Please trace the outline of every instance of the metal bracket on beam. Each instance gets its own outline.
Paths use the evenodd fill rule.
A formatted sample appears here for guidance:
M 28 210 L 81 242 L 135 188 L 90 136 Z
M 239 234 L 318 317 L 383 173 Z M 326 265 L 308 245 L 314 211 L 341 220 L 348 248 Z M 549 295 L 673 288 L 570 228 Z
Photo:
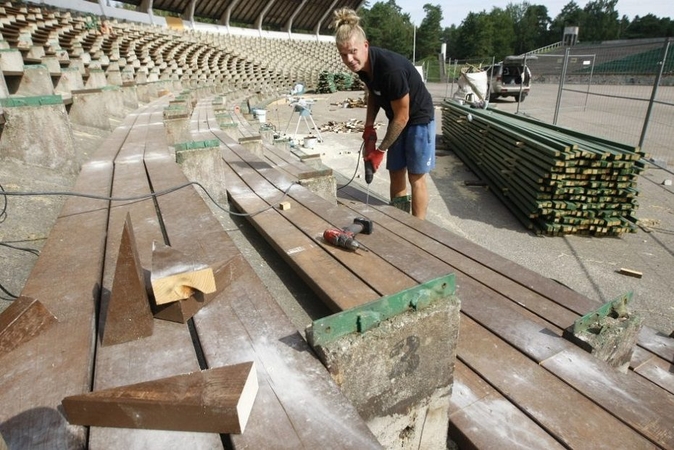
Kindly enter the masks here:
M 385 296 L 361 306 L 346 310 L 315 321 L 307 328 L 307 338 L 311 346 L 322 346 L 350 333 L 362 333 L 377 326 L 384 321 L 388 319 L 408 311 L 416 311 L 426 308 L 439 299 L 449 297 L 455 293 L 455 276 L 453 273 L 435 279 L 392 295 Z
M 606 303 L 597 309 L 581 317 L 574 322 L 573 329 L 573 334 L 577 335 L 580 333 L 591 333 L 598 334 L 601 330 L 601 324 L 605 318 L 612 317 L 616 319 L 625 317 L 629 314 L 627 306 L 632 300 L 634 292 L 630 291 Z
M 177 152 L 198 149 L 204 148 L 219 147 L 220 141 L 216 139 L 212 139 L 214 140 L 195 141 L 180 143 L 173 145 Z

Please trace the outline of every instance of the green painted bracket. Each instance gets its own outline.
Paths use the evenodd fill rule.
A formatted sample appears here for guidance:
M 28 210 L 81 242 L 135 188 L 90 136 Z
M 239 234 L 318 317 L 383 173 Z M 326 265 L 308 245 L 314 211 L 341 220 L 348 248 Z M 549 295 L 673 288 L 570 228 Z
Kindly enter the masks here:
M 219 147 L 221 141 L 213 139 L 215 140 L 194 141 L 175 144 L 174 147 L 177 151 L 183 151 L 195 149 L 215 147 Z
M 632 300 L 634 292 L 630 291 L 629 292 L 618 297 L 606 303 L 597 309 L 581 317 L 574 322 L 573 329 L 573 334 L 576 336 L 581 333 L 587 333 L 596 328 L 598 323 L 601 323 L 602 319 L 609 316 L 616 317 L 626 317 L 628 314 L 627 306 Z
M 383 321 L 408 311 L 413 310 L 417 311 L 426 308 L 439 299 L 449 297 L 455 293 L 455 277 L 453 273 L 435 279 L 392 295 L 382 297 L 366 304 L 314 321 L 307 331 L 307 338 L 311 346 L 322 346 L 346 335 L 357 332 L 361 333 L 379 325 Z
M 47 95 L 43 96 L 23 97 L 13 97 L 0 99 L 0 105 L 3 107 L 16 107 L 35 106 L 54 105 L 63 104 L 63 99 L 61 95 Z

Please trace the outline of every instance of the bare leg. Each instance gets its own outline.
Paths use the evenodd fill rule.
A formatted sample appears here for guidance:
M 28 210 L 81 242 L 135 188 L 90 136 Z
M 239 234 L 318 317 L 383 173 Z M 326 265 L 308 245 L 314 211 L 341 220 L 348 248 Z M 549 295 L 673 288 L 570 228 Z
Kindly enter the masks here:
M 409 174 L 409 180 L 411 185 L 412 207 L 412 214 L 416 217 L 422 220 L 425 220 L 429 201 L 429 197 L 427 187 L 425 174 Z
M 389 171 L 390 181 L 390 197 L 392 201 L 394 198 L 407 195 L 407 169 L 401 169 L 399 170 Z

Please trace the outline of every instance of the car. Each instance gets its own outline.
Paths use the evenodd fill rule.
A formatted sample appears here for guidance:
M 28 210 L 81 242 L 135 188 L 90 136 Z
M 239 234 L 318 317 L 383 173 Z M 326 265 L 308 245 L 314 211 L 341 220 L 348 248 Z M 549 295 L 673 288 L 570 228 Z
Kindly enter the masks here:
M 531 73 L 529 67 L 525 65 L 525 61 L 523 56 L 508 56 L 501 62 L 487 68 L 487 73 L 489 92 L 489 100 L 493 101 L 501 97 L 506 97 L 510 96 L 515 97 L 516 101 L 523 102 L 530 92 L 531 84 Z

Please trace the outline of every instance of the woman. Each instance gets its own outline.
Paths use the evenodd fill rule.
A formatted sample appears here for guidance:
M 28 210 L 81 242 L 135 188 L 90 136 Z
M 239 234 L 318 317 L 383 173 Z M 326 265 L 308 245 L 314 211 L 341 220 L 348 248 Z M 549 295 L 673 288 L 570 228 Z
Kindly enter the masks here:
M 435 166 L 435 126 L 432 99 L 418 71 L 408 59 L 396 53 L 369 45 L 364 31 L 359 24 L 360 20 L 355 11 L 346 8 L 334 11 L 334 27 L 336 31 L 336 44 L 342 60 L 349 69 L 358 75 L 368 88 L 367 109 L 363 138 L 365 142 L 364 160 L 371 163 L 375 172 L 388 152 L 386 167 L 389 172 L 391 204 L 410 212 L 410 199 L 407 193 L 407 180 L 411 187 L 411 211 L 414 216 L 425 220 L 429 199 L 425 177 Z M 376 145 L 377 136 L 373 126 L 380 108 L 384 110 L 389 121 L 384 138 Z

